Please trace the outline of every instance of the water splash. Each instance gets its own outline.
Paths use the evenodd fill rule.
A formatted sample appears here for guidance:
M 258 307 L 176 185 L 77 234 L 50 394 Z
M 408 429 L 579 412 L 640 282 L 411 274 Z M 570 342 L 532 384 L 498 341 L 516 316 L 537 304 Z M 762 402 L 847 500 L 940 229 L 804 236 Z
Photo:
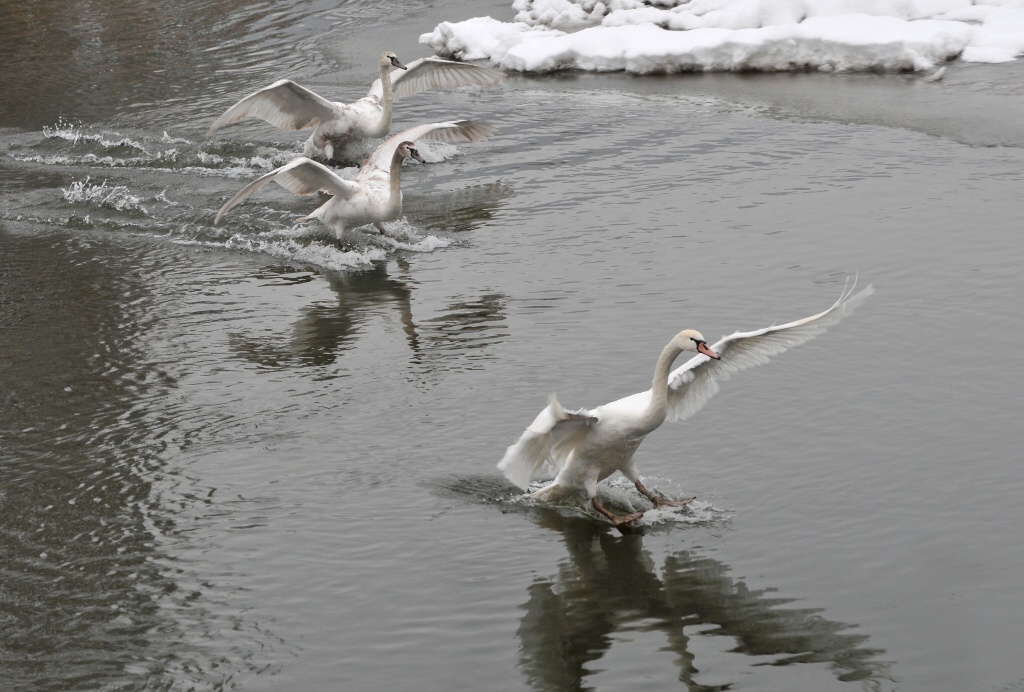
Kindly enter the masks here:
M 689 525 L 705 525 L 721 523 L 728 518 L 728 513 L 705 500 L 695 500 L 681 507 L 651 508 L 651 502 L 642 496 L 631 482 L 621 478 L 614 478 L 601 483 L 598 487 L 598 497 L 603 505 L 618 514 L 626 514 L 644 510 L 644 515 L 630 525 L 634 527 L 649 527 L 684 524 Z M 550 480 L 532 482 L 527 493 L 509 498 L 508 502 L 526 507 L 556 508 L 573 516 L 597 516 L 582 493 L 554 503 L 535 499 L 532 493 L 548 485 Z
M 417 149 L 427 163 L 436 163 L 444 161 L 453 157 L 459 153 L 460 149 L 456 146 L 450 143 L 425 140 L 419 140 L 417 143 Z
M 108 186 L 106 180 L 97 185 L 91 182 L 91 178 L 87 178 L 83 181 L 74 181 L 69 187 L 61 188 L 63 200 L 73 204 L 84 204 L 129 213 L 134 215 L 149 216 L 147 210 L 143 207 L 141 198 L 132 194 L 127 187 L 120 185 Z
M 194 144 L 190 140 L 182 138 L 173 137 L 169 135 L 167 131 L 164 131 L 161 140 L 162 143 L 173 144 Z
M 140 143 L 125 136 L 120 136 L 120 139 L 111 140 L 106 138 L 103 133 L 88 133 L 80 123 L 75 123 L 62 118 L 52 127 L 43 127 L 44 140 L 56 140 L 70 143 L 73 147 L 82 146 L 97 145 L 106 150 L 119 149 L 147 154 L 145 147 Z
M 375 230 L 365 231 L 357 230 L 348 232 L 342 244 L 322 227 L 296 223 L 290 227 L 257 232 L 235 232 L 228 234 L 208 227 L 192 224 L 185 224 L 171 240 L 174 244 L 223 249 L 270 256 L 287 262 L 313 266 L 330 271 L 342 271 L 366 266 L 384 260 L 399 251 L 425 253 L 449 246 L 452 241 L 446 238 L 430 235 L 421 235 L 416 228 L 403 219 L 385 225 L 388 235 L 378 235 Z

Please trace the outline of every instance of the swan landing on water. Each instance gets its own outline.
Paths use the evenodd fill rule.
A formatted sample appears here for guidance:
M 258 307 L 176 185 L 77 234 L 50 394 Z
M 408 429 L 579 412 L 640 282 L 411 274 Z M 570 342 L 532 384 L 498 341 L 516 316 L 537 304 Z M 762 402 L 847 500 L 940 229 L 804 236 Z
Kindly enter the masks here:
M 402 131 L 384 141 L 364 163 L 353 180 L 344 179 L 328 167 L 305 157 L 300 157 L 262 176 L 244 187 L 221 207 L 214 220 L 215 225 L 232 209 L 272 181 L 298 195 L 311 195 L 321 191 L 333 196 L 300 221 L 319 220 L 341 240 L 346 230 L 372 223 L 382 235 L 385 231 L 382 222 L 398 219 L 402 212 L 401 169 L 404 159 L 409 158 L 424 162 L 413 142 L 423 139 L 452 143 L 482 141 L 497 131 L 495 127 L 476 121 L 458 121 L 422 124 Z
M 603 506 L 597 497 L 597 483 L 619 470 L 638 490 L 658 507 L 685 505 L 695 498 L 671 502 L 645 487 L 636 468 L 634 453 L 644 438 L 666 420 L 675 421 L 683 420 L 698 412 L 719 390 L 718 382 L 726 380 L 735 373 L 767 362 L 770 358 L 819 335 L 838 322 L 874 292 L 870 285 L 855 295 L 851 285 L 828 310 L 789 323 L 748 332 L 737 332 L 709 346 L 699 332 L 689 329 L 680 332 L 664 347 L 655 367 L 652 389 L 623 398 L 590 410 L 567 411 L 552 393 L 549 403 L 514 444 L 508 448 L 498 467 L 511 482 L 525 490 L 546 464 L 557 474 L 551 484 L 532 494 L 540 500 L 554 501 L 582 490 L 586 492 L 594 508 L 616 525 L 640 519 L 644 512 L 616 516 Z M 670 373 L 674 360 L 684 351 L 698 354 Z
M 307 88 L 287 79 L 280 80 L 243 98 L 215 120 L 209 129 L 209 133 L 248 118 L 259 118 L 278 128 L 292 131 L 315 128 L 304 147 L 304 155 L 310 157 L 323 155 L 329 162 L 340 147 L 354 140 L 386 137 L 391 129 L 393 104 L 398 98 L 428 90 L 449 89 L 467 86 L 493 86 L 505 78 L 504 73 L 494 69 L 432 57 L 418 59 L 404 66 L 393 51 L 384 51 L 378 58 L 380 78 L 374 81 L 367 96 L 349 104 L 329 101 Z

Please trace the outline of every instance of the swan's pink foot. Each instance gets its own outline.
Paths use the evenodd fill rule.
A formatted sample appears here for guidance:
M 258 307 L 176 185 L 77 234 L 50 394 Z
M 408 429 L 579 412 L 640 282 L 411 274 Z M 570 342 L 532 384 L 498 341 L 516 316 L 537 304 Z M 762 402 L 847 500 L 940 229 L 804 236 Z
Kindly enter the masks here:
M 605 508 L 596 497 L 592 497 L 592 506 L 599 512 L 610 520 L 612 524 L 617 526 L 638 520 L 643 516 L 644 512 L 642 511 L 626 515 L 616 515 Z
M 667 500 L 659 494 L 652 491 L 647 488 L 638 480 L 634 482 L 637 490 L 646 497 L 654 504 L 656 508 L 673 507 L 678 507 L 687 505 L 696 499 L 695 497 L 688 498 L 676 501 Z
M 672 507 L 679 507 L 688 505 L 696 499 L 696 497 L 692 497 L 676 501 L 672 501 L 664 499 L 659 496 L 655 496 L 650 498 L 657 508 Z
M 609 518 L 612 523 L 617 526 L 631 523 L 638 520 L 643 516 L 644 512 L 643 511 L 627 515 L 614 515 Z

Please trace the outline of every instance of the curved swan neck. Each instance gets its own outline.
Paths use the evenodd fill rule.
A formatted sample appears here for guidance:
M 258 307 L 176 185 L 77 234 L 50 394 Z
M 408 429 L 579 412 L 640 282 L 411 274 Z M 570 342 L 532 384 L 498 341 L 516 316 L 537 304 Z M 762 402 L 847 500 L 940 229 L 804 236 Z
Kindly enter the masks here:
M 654 425 L 660 425 L 667 413 L 668 389 L 668 378 L 674 361 L 683 350 L 673 343 L 669 343 L 662 351 L 657 362 L 652 383 L 652 393 L 651 400 L 645 413 L 645 418 L 649 418 Z
M 389 170 L 390 182 L 390 194 L 393 199 L 402 193 L 400 188 L 402 164 L 405 157 L 400 150 L 396 150 L 393 154 Z

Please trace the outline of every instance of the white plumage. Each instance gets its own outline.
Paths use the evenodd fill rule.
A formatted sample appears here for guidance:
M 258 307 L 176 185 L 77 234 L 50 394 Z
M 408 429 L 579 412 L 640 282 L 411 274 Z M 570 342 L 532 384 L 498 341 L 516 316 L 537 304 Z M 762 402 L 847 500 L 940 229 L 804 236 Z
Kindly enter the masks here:
M 400 187 L 401 167 L 403 160 L 410 157 L 423 161 L 413 144 L 418 139 L 429 139 L 450 142 L 478 142 L 496 132 L 496 128 L 481 122 L 466 120 L 423 124 L 402 131 L 384 141 L 360 168 L 354 180 L 343 179 L 328 167 L 305 157 L 300 157 L 262 176 L 244 187 L 223 205 L 216 215 L 214 223 L 218 223 L 226 213 L 266 185 L 273 181 L 297 195 L 309 195 L 322 191 L 333 196 L 301 221 L 319 220 L 341 239 L 345 230 L 371 223 L 383 234 L 382 222 L 397 219 L 402 212 L 402 195 Z
M 618 471 L 635 484 L 638 490 L 658 506 L 687 504 L 690 500 L 668 502 L 642 485 L 635 464 L 634 453 L 644 438 L 666 420 L 683 420 L 698 412 L 719 391 L 719 383 L 745 369 L 768 362 L 770 357 L 810 340 L 838 322 L 874 292 L 871 285 L 854 295 L 852 285 L 828 310 L 782 325 L 728 335 L 709 347 L 697 331 L 685 330 L 676 335 L 663 350 L 657 363 L 651 389 L 589 410 L 567 411 L 552 394 L 548 405 L 514 444 L 508 448 L 498 467 L 509 480 L 524 490 L 546 465 L 555 473 L 555 481 L 533 494 L 539 499 L 556 500 L 581 490 L 586 491 L 595 509 L 617 524 L 638 519 L 644 512 L 622 516 L 614 515 L 603 507 L 596 496 L 598 482 Z M 670 372 L 673 361 L 684 351 L 699 352 L 680 367 Z
M 428 90 L 449 89 L 465 86 L 493 86 L 506 76 L 498 70 L 432 57 L 418 59 L 405 66 L 400 63 L 395 52 L 385 51 L 378 58 L 380 77 L 372 83 L 368 95 L 350 104 L 329 101 L 310 90 L 288 79 L 282 79 L 242 99 L 211 124 L 209 133 L 247 118 L 259 118 L 276 127 L 287 130 L 315 129 L 303 148 L 306 156 L 325 156 L 329 161 L 339 147 L 353 140 L 385 137 L 391 129 L 393 103 L 395 99 Z

